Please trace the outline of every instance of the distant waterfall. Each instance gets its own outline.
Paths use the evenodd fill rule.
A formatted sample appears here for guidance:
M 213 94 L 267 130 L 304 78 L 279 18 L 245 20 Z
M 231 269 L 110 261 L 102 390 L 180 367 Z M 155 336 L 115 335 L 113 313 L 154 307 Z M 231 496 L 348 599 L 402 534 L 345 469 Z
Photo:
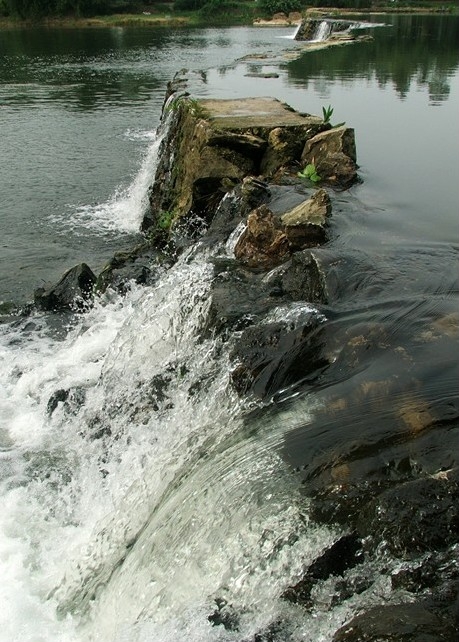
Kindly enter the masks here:
M 319 42 L 327 40 L 330 35 L 332 31 L 332 23 L 328 21 L 324 20 L 319 23 L 317 30 L 312 41 Z
M 378 23 L 357 22 L 346 20 L 320 19 L 307 19 L 302 22 L 294 35 L 294 39 L 299 41 L 318 42 L 322 42 L 328 40 L 333 34 L 346 34 L 351 31 L 365 29 L 385 25 Z

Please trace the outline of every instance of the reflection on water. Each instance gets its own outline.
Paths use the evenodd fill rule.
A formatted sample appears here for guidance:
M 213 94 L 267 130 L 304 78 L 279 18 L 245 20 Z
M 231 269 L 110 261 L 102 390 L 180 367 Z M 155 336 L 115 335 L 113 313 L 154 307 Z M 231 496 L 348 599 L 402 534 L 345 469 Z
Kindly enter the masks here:
M 383 17 L 388 28 L 373 31 L 373 42 L 352 46 L 332 47 L 324 57 L 323 51 L 311 52 L 290 63 L 289 68 L 289 76 L 308 88 L 310 80 L 316 83 L 318 78 L 328 83 L 340 80 L 351 82 L 357 78 L 376 81 L 379 87 L 384 88 L 388 85 L 392 85 L 400 98 L 404 99 L 412 86 L 427 87 L 431 104 L 446 100 L 449 96 L 451 80 L 459 65 L 459 51 L 456 46 L 459 39 L 459 21 L 458 17 L 440 16 L 388 16 Z

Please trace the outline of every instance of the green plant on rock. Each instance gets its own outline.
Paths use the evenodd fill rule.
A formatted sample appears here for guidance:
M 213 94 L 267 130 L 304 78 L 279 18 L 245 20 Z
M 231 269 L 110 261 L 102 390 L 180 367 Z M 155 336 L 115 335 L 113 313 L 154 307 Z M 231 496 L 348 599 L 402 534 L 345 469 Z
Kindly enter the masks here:
M 174 216 L 172 212 L 166 211 L 162 211 L 159 215 L 157 221 L 157 226 L 160 230 L 164 231 L 168 231 L 170 229 Z
M 300 172 L 297 173 L 299 177 L 308 179 L 314 183 L 316 183 L 320 182 L 321 178 L 317 173 L 315 165 L 312 163 L 306 165 L 304 169 Z
M 331 118 L 333 114 L 334 109 L 333 109 L 330 104 L 328 107 L 322 107 L 323 117 L 324 124 L 330 124 L 332 128 L 335 128 L 343 126 L 346 122 L 342 122 L 334 125 L 331 124 Z

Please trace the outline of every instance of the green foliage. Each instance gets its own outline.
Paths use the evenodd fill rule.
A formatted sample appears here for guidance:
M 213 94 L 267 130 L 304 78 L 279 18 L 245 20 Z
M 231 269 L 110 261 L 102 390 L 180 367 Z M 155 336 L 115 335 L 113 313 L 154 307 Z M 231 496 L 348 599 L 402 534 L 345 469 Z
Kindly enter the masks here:
M 297 172 L 299 177 L 308 179 L 314 183 L 316 183 L 320 182 L 321 178 L 318 174 L 317 174 L 315 165 L 312 163 L 307 165 L 306 165 L 302 172 Z
M 25 0 L 0 0 L 0 11 L 6 15 L 16 16 L 22 19 L 37 18 L 51 16 L 63 16 L 67 15 L 86 16 L 102 15 L 113 12 L 123 10 L 134 9 L 137 5 L 137 0 Z
M 323 107 L 322 108 L 323 116 L 323 120 L 325 124 L 330 124 L 332 128 L 335 128 L 343 126 L 346 122 L 342 122 L 334 125 L 331 124 L 330 120 L 334 110 L 330 104 L 327 108 Z
M 296 11 L 300 11 L 303 7 L 303 2 L 300 0 L 260 0 L 259 6 L 264 13 L 270 16 L 276 13 L 282 12 L 287 15 L 291 12 Z
M 333 109 L 330 104 L 328 107 L 329 108 L 322 107 L 323 117 L 324 123 L 329 123 L 334 110 Z
M 164 231 L 168 231 L 170 229 L 174 216 L 172 212 L 166 211 L 162 211 L 159 215 L 157 221 L 157 226 L 160 230 Z

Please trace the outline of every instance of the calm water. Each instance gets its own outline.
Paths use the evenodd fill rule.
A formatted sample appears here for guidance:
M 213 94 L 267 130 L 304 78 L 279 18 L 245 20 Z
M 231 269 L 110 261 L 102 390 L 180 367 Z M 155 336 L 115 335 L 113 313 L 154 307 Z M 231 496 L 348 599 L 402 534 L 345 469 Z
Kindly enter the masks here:
M 331 275 L 332 297 L 318 312 L 329 364 L 318 385 L 296 380 L 268 405 L 249 405 L 228 386 L 233 337 L 203 339 L 200 330 L 208 309 L 213 273 L 209 248 L 186 254 L 152 286 L 134 287 L 123 297 L 111 293 L 56 336 L 54 316 L 39 313 L 0 324 L 0 642 L 228 642 L 250 639 L 270 623 L 291 618 L 287 642 L 330 642 L 334 631 L 362 607 L 407 599 L 391 590 L 389 558 L 364 569 L 374 582 L 363 593 L 329 608 L 331 587 L 325 584 L 311 616 L 278 598 L 338 535 L 335 529 L 310 524 L 300 483 L 348 456 L 357 470 L 398 463 L 412 416 L 452 417 L 457 407 L 458 266 L 458 192 L 459 20 L 454 17 L 384 17 L 389 26 L 374 28 L 374 41 L 292 56 L 291 30 L 246 28 L 191 30 L 36 30 L 0 32 L 0 301 L 25 302 L 42 280 L 56 281 L 66 268 L 84 259 L 97 271 L 114 250 L 136 241 L 157 144 L 154 135 L 167 83 L 182 66 L 195 71 L 201 96 L 273 95 L 304 111 L 320 114 L 322 106 L 333 105 L 335 118 L 355 127 L 362 182 L 347 195 L 352 206 L 339 211 L 340 195 L 335 195 L 329 243 L 317 251 Z M 455 464 L 458 427 L 448 422 L 449 429 L 410 435 L 410 466 L 428 476 Z M 239 633 L 210 625 L 208 617 L 223 596 L 239 617 Z M 284 323 L 294 325 L 316 311 L 294 303 L 281 311 Z M 269 51 L 268 59 L 234 64 L 234 60 L 249 53 Z M 349 356 L 349 345 L 369 344 L 357 364 Z M 57 390 L 69 396 L 50 413 L 48 403 Z M 246 73 L 276 71 L 280 77 L 254 81 Z

